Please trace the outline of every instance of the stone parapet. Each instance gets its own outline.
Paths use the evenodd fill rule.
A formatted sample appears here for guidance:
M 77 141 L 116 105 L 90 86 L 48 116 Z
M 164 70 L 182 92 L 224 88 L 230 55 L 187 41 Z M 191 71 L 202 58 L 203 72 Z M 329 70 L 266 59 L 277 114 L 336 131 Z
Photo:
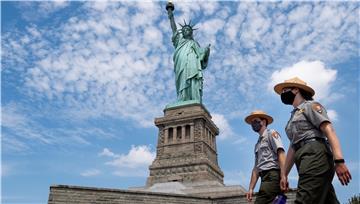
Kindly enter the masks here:
M 239 191 L 239 187 L 235 186 L 223 187 L 217 187 L 208 182 L 207 184 L 209 188 L 207 193 L 204 192 L 200 195 L 186 195 L 177 193 L 155 192 L 136 190 L 125 190 L 106 188 L 85 187 L 65 185 L 56 185 L 50 186 L 50 192 L 48 200 L 48 204 L 88 204 L 92 203 L 101 204 L 243 204 L 247 203 L 245 194 Z M 292 190 L 286 194 L 288 198 L 287 203 L 292 204 L 294 203 L 295 195 L 295 190 Z M 195 194 L 200 192 L 202 190 L 196 190 L 196 186 L 193 186 Z M 253 198 L 256 199 L 256 193 Z

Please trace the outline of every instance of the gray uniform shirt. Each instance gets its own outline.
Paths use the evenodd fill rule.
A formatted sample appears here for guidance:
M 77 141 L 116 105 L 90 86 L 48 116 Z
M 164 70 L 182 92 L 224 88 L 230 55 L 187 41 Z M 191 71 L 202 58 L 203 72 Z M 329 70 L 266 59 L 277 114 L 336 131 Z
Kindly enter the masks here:
M 326 112 L 322 105 L 317 102 L 313 101 L 305 101 L 292 111 L 291 117 L 288 122 L 285 129 L 287 135 L 290 141 L 291 145 L 295 144 L 305 139 L 316 138 L 314 137 L 326 138 L 326 136 L 322 133 L 320 129 L 320 125 L 324 122 L 330 122 Z
M 255 151 L 255 166 L 259 172 L 266 170 L 273 169 L 280 169 L 278 161 L 278 158 L 277 151 L 279 148 L 284 149 L 279 133 L 274 130 L 266 129 L 263 133 L 259 138 L 258 142 L 256 143 L 254 153 Z

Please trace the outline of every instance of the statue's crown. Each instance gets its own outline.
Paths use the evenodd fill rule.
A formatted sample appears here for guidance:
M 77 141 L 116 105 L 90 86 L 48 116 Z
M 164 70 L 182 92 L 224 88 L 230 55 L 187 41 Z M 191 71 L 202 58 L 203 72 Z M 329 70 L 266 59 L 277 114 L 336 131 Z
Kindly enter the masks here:
M 183 25 L 179 23 L 180 27 L 181 25 L 181 29 L 182 29 L 186 27 L 190 28 L 192 30 L 197 30 L 197 28 L 194 28 L 195 24 L 191 24 L 191 19 L 188 24 L 187 24 L 185 20 L 184 19 L 184 24 Z

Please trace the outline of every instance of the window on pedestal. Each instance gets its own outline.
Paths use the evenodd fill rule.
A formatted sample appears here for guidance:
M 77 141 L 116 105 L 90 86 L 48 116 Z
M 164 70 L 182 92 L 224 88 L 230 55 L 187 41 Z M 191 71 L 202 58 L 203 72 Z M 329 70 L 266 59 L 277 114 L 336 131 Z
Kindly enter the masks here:
M 215 149 L 215 135 L 213 135 L 212 138 L 212 145 Z
M 177 137 L 176 135 L 177 139 L 177 140 L 181 140 L 182 131 L 182 127 L 180 126 L 178 126 L 177 129 L 177 135 L 176 133 Z
M 208 128 L 207 130 L 207 140 L 209 145 L 211 146 L 211 135 L 212 135 L 210 130 Z
M 169 128 L 168 133 L 168 142 L 171 143 L 173 139 L 173 128 Z
M 190 125 L 186 125 L 185 128 L 185 139 L 190 139 Z

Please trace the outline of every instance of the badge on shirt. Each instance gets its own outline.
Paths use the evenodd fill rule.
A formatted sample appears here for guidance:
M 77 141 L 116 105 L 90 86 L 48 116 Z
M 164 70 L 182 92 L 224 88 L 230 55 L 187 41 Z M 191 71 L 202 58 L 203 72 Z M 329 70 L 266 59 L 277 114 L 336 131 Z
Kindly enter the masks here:
M 304 108 L 303 108 L 301 109 L 299 109 L 297 113 L 297 114 L 301 114 L 306 111 L 305 110 Z
M 312 104 L 312 109 L 317 112 L 321 114 L 322 114 L 323 110 L 323 108 L 321 104 L 316 102 Z
M 277 139 L 278 139 L 278 138 L 280 134 L 276 131 L 272 132 L 271 136 Z

